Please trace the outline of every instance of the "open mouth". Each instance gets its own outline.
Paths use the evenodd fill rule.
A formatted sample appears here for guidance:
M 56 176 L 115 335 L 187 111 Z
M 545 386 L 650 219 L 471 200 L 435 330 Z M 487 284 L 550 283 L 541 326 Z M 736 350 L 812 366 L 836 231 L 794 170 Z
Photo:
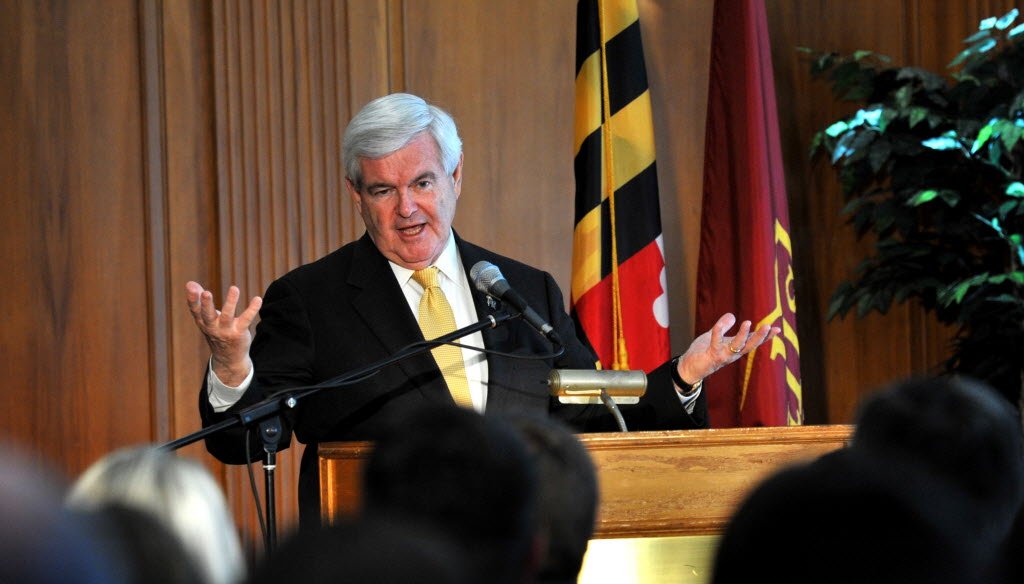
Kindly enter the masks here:
M 411 226 L 398 228 L 397 230 L 402 236 L 409 237 L 413 237 L 418 235 L 424 230 L 426 225 L 423 223 L 413 225 Z

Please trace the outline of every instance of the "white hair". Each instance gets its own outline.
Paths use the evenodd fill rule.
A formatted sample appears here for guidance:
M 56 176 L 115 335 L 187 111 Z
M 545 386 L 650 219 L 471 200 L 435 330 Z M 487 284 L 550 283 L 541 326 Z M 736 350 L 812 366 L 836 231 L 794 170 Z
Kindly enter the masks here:
M 74 484 L 65 501 L 68 508 L 91 511 L 113 502 L 151 513 L 180 540 L 209 584 L 237 584 L 245 576 L 245 565 L 237 532 L 222 491 L 207 469 L 196 461 L 177 457 L 172 453 L 150 446 L 120 449 L 102 458 L 85 471 Z
M 447 112 L 417 96 L 404 93 L 395 93 L 375 99 L 362 108 L 351 120 L 344 134 L 342 148 L 343 164 L 347 177 L 357 188 L 361 188 L 363 179 L 360 158 L 376 159 L 387 156 L 401 149 L 422 132 L 428 132 L 433 138 L 438 147 L 443 168 L 447 174 L 454 173 L 462 154 L 462 142 L 453 119 Z

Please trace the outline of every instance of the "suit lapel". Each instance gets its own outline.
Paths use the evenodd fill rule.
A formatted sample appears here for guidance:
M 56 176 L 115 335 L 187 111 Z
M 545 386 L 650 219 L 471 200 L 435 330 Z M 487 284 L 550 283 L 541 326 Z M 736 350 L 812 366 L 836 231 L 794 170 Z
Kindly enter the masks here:
M 423 340 L 423 335 L 402 291 L 387 260 L 380 253 L 368 235 L 364 235 L 356 244 L 353 256 L 352 268 L 347 278 L 347 284 L 353 289 L 352 306 L 367 326 L 391 355 L 415 340 Z M 433 358 L 427 351 L 421 354 L 403 360 L 392 366 L 401 370 L 411 383 L 415 384 L 428 400 L 454 403 Z
M 504 411 L 516 401 L 514 394 L 505 390 L 502 381 L 513 377 L 512 360 L 508 358 L 489 354 L 487 358 L 488 374 L 487 411 Z M 495 328 L 486 328 L 481 331 L 485 348 L 506 352 L 514 352 L 516 347 L 512 344 L 508 326 L 500 326 Z M 473 265 L 480 261 L 493 261 L 494 257 L 482 248 L 465 242 L 456 235 L 456 241 L 466 273 L 470 274 Z M 496 307 L 486 294 L 476 289 L 472 282 L 470 284 L 478 318 L 484 318 L 501 308 L 500 303 Z

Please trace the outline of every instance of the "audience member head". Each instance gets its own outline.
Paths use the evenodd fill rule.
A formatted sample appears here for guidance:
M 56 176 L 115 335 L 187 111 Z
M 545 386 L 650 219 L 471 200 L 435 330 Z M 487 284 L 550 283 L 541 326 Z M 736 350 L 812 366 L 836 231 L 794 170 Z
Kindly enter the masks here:
M 538 578 L 539 582 L 576 582 L 589 541 L 593 533 L 598 500 L 598 488 L 595 468 L 588 452 L 568 427 L 562 423 L 549 417 L 518 414 L 507 418 L 524 440 L 538 470 L 539 482 L 538 516 L 542 533 L 545 537 L 546 547 Z
M 384 434 L 375 445 L 364 474 L 365 511 L 369 515 L 422 524 L 424 528 L 440 530 L 460 545 L 474 581 L 501 582 L 521 582 L 534 575 L 537 550 L 536 497 L 537 482 L 535 472 L 524 445 L 513 428 L 498 419 L 486 418 L 472 411 L 450 406 L 424 407 Z
M 244 577 L 245 567 L 238 536 L 221 490 L 206 468 L 199 463 L 157 448 L 147 446 L 122 449 L 107 455 L 92 465 L 76 482 L 65 503 L 73 509 L 90 511 L 104 505 L 116 503 L 149 512 L 182 541 L 207 584 L 227 584 L 236 582 Z
M 78 514 L 92 525 L 98 541 L 104 548 L 116 566 L 117 573 L 121 575 L 127 584 L 192 584 L 205 582 L 196 564 L 180 539 L 173 534 L 151 512 L 114 503 Z
M 1024 450 L 1021 427 L 1016 412 L 999 394 L 983 383 L 966 379 L 945 377 L 932 379 L 918 379 L 901 382 L 866 399 L 858 412 L 852 447 L 895 465 L 920 464 L 971 497 L 979 509 L 971 515 L 979 520 L 977 536 L 998 540 L 1005 537 L 1024 497 Z
M 27 460 L 9 452 L 10 446 L 6 445 L 0 453 L 0 567 L 0 582 L 26 584 L 115 584 L 122 581 L 105 549 L 96 543 L 89 524 L 63 508 L 61 504 L 60 481 L 53 475 L 40 471 Z
M 343 521 L 318 529 L 304 529 L 286 537 L 277 550 L 258 565 L 250 580 L 250 584 L 277 584 L 293 582 L 305 584 L 385 584 L 405 582 L 428 584 L 470 584 L 465 576 L 461 558 L 454 545 L 438 533 L 424 531 L 419 527 L 373 518 L 363 517 L 353 520 Z
M 712 583 L 727 584 L 778 580 L 792 583 L 881 584 L 948 583 L 964 584 L 974 582 L 984 565 L 976 546 L 963 536 L 967 530 L 963 520 L 968 508 L 959 494 L 943 482 L 913 467 L 895 468 L 851 448 L 827 455 L 812 463 L 786 469 L 765 480 L 745 499 L 726 527 L 715 558 Z
M 351 120 L 345 131 L 343 139 L 343 164 L 347 177 L 359 191 L 362 187 L 363 176 L 359 158 L 376 159 L 385 157 L 403 148 L 414 138 L 424 132 L 430 133 L 437 145 L 441 163 L 447 175 L 453 174 L 462 156 L 462 145 L 455 122 L 448 113 L 417 96 L 403 93 L 395 93 L 375 99 L 362 108 Z

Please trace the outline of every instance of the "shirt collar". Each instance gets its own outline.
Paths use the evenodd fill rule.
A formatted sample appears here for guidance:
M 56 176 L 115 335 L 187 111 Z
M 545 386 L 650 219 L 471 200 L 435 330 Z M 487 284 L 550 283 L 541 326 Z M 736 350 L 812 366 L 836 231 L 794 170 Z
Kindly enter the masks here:
M 454 233 L 450 230 L 447 242 L 440 255 L 432 265 L 437 267 L 442 276 L 457 285 L 464 288 L 468 286 L 465 270 L 458 253 L 458 249 L 455 243 Z M 406 268 L 388 260 L 395 276 L 400 285 L 404 286 L 411 280 L 414 270 Z

